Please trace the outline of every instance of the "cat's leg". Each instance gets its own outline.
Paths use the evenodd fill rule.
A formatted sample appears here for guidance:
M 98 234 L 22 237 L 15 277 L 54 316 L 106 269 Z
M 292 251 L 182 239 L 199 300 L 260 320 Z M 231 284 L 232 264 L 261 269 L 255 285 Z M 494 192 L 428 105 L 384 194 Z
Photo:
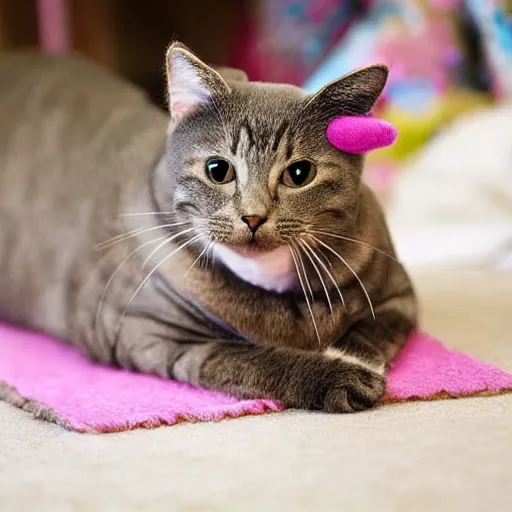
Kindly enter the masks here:
M 355 393 L 349 396 L 350 407 L 355 410 L 365 409 L 372 405 L 371 399 L 378 400 L 383 389 L 387 372 L 390 364 L 415 326 L 416 311 L 414 297 L 411 296 L 392 301 L 382 307 L 375 309 L 376 317 L 365 318 L 354 324 L 339 342 L 323 351 L 325 356 L 344 362 L 365 375 L 369 372 L 373 375 L 372 384 L 375 388 L 373 392 L 369 392 L 367 396 L 362 400 Z
M 119 340 L 120 345 L 116 349 L 118 362 L 121 366 L 152 373 L 207 388 L 226 392 L 242 398 L 270 398 L 279 400 L 289 407 L 324 410 L 330 412 L 349 412 L 373 405 L 384 393 L 384 382 L 381 375 L 352 362 L 332 357 L 321 352 L 304 351 L 285 347 L 265 346 L 225 341 L 177 342 L 169 335 L 155 334 L 155 328 L 147 329 L 134 326 L 125 331 L 125 338 Z
M 373 406 L 383 394 L 385 389 L 385 384 L 381 376 L 372 371 L 337 358 L 332 358 L 323 353 L 280 347 L 225 345 L 218 345 L 213 347 L 201 366 L 199 374 L 199 385 L 225 391 L 241 397 L 267 397 L 279 400 L 289 407 L 323 410 L 327 412 L 351 412 Z

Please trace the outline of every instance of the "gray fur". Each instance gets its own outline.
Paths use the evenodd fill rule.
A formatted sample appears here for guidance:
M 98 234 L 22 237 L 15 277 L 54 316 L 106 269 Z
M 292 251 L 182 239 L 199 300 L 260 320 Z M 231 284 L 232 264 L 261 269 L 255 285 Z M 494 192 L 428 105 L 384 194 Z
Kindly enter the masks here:
M 378 316 L 374 322 L 359 282 L 341 261 L 324 251 L 346 303 L 345 309 L 328 281 L 334 312 L 328 310 L 320 281 L 305 259 L 314 298 L 311 309 L 318 326 L 320 344 L 300 285 L 280 295 L 246 283 L 217 261 L 198 257 L 212 240 L 239 249 L 251 244 L 261 251 L 271 250 L 306 235 L 311 226 L 361 240 L 393 256 L 393 247 L 380 209 L 371 192 L 361 183 L 362 157 L 339 153 L 325 139 L 326 122 L 335 115 L 365 113 L 372 107 L 384 85 L 388 71 L 378 65 L 347 76 L 311 98 L 292 86 L 248 83 L 242 73 L 211 69 L 178 43 L 170 47 L 167 57 L 171 115 L 173 111 L 173 59 L 183 59 L 209 95 L 183 117 L 174 114 L 166 137 L 169 118 L 152 106 L 139 91 L 77 57 L 9 56 L 0 57 L 0 225 L 0 316 L 7 321 L 52 334 L 76 346 L 95 359 L 244 396 L 262 396 L 280 399 L 290 406 L 352 412 L 373 405 L 384 392 L 383 375 L 368 370 L 364 364 L 388 364 L 416 322 L 416 306 L 410 282 L 402 267 L 393 259 L 364 245 L 320 237 L 347 260 L 364 283 Z M 316 164 L 317 179 L 304 189 L 285 189 L 278 178 L 290 162 L 307 158 Z M 234 162 L 238 180 L 220 187 L 208 180 L 203 169 L 207 158 L 217 155 Z M 338 347 L 362 361 L 363 366 L 323 356 L 326 347 Z M 261 215 L 268 219 L 253 237 L 242 220 L 243 215 Z M 98 244 L 141 227 L 152 229 L 98 250 Z M 154 239 L 177 235 L 143 264 L 157 246 Z M 169 214 L 128 216 L 124 214 L 173 211 Z M 134 297 L 134 293 L 151 270 L 155 270 Z

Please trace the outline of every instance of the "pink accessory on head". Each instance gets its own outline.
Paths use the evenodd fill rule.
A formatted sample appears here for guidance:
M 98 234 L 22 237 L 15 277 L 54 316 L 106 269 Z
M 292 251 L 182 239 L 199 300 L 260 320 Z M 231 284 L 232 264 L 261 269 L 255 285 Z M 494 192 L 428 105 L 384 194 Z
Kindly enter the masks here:
M 342 116 L 334 119 L 329 122 L 326 133 L 327 138 L 332 145 L 338 149 L 347 153 L 356 154 L 366 153 L 373 150 L 389 146 L 394 143 L 398 135 L 396 127 L 390 123 L 370 116 Z

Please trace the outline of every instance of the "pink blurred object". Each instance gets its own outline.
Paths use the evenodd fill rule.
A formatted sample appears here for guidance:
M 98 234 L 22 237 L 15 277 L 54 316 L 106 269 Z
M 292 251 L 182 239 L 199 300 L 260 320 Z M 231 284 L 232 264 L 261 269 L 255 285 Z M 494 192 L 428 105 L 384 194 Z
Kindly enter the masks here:
M 71 47 L 69 38 L 69 34 L 67 12 L 67 0 L 37 0 L 37 8 L 40 44 L 44 52 L 53 53 L 66 53 L 70 51 Z
M 333 146 L 342 151 L 353 154 L 362 154 L 377 149 L 389 146 L 394 143 L 398 135 L 397 128 L 388 122 L 369 116 L 344 116 L 333 119 L 328 125 L 326 134 L 329 141 Z
M 483 394 L 494 394 L 506 391 L 512 391 L 512 374 L 504 371 L 493 365 L 481 362 L 466 354 L 449 349 L 426 333 L 416 332 L 411 336 L 393 364 L 387 380 L 387 392 L 383 402 L 403 401 L 413 399 L 432 399 L 450 397 L 459 397 Z
M 456 9 L 461 4 L 463 0 L 430 0 L 430 5 L 434 8 L 442 10 L 449 10 Z
M 86 359 L 71 347 L 42 335 L 0 325 L 0 380 L 12 387 L 25 399 L 35 402 L 35 409 L 70 429 L 81 432 L 111 432 L 139 428 L 150 428 L 182 422 L 216 421 L 222 419 L 280 411 L 284 408 L 280 403 L 269 400 L 239 400 L 222 394 L 192 387 L 188 385 L 147 375 L 95 364 Z M 449 350 L 426 334 L 418 333 L 411 336 L 403 350 L 394 363 L 388 379 L 388 391 L 383 403 L 417 399 L 430 399 L 466 396 L 512 390 L 512 375 L 461 353 Z
M 451 24 L 447 18 L 436 16 L 424 18 L 422 24 L 414 27 L 406 25 L 398 28 L 392 24 L 385 28 L 380 36 L 376 49 L 369 59 L 369 63 L 379 62 L 387 65 L 391 70 L 388 82 L 388 87 L 406 79 L 422 77 L 431 80 L 437 93 L 443 93 L 449 86 L 452 80 L 451 74 L 453 67 L 461 58 L 461 53 L 457 45 Z M 450 3 L 455 0 L 438 0 L 437 4 L 447 4 L 441 8 L 448 8 Z

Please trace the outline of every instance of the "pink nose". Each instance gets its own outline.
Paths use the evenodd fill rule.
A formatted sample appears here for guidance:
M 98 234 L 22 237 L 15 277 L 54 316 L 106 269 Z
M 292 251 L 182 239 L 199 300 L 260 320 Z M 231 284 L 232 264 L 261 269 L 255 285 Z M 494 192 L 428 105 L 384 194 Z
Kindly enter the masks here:
M 250 215 L 246 216 L 242 217 L 243 222 L 247 225 L 252 232 L 255 233 L 258 228 L 266 221 L 266 220 L 267 219 L 257 215 Z

